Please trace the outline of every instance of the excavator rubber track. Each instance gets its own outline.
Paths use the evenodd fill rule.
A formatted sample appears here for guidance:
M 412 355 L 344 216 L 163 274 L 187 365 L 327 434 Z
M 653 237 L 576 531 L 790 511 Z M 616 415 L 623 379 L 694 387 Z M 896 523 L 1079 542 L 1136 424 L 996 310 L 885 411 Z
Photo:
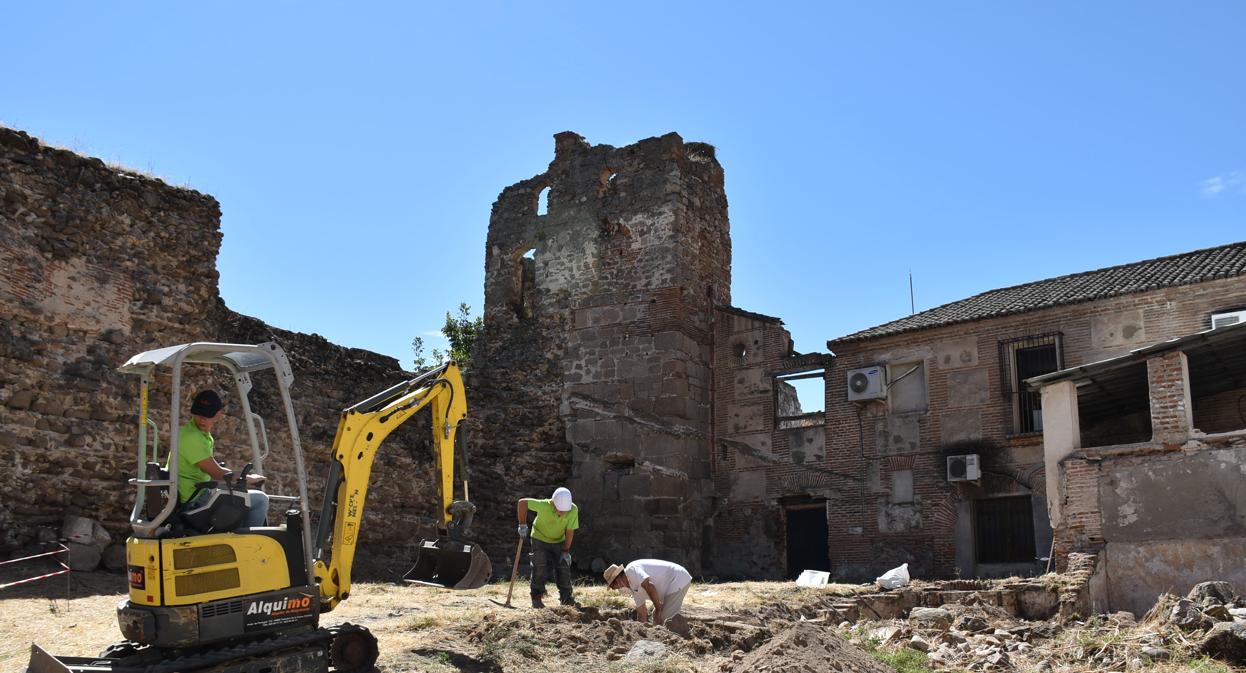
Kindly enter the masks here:
M 371 670 L 377 658 L 376 640 L 365 628 L 350 624 L 335 626 L 168 656 L 158 651 L 142 649 L 127 657 L 60 657 L 49 654 L 36 644 L 32 644 L 32 655 L 25 673 L 201 673 L 326 673 L 331 670 L 341 673 L 361 673 Z M 332 661 L 331 652 L 351 651 L 351 661 Z M 348 641 L 349 647 L 334 646 L 339 641 Z

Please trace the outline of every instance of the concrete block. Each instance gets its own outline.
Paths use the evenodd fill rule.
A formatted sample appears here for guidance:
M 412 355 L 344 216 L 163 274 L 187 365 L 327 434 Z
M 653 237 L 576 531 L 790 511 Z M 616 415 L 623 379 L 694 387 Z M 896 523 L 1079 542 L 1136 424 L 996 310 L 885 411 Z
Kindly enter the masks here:
M 618 488 L 617 492 L 620 499 L 625 500 L 631 498 L 649 497 L 650 493 L 650 483 L 651 479 L 650 475 L 642 473 L 638 471 L 632 471 L 631 473 L 621 476 L 618 481 Z
M 812 426 L 810 427 L 794 428 L 785 430 L 789 448 L 794 463 L 801 463 L 825 460 L 826 442 L 824 426 Z
M 766 490 L 766 480 L 764 471 L 751 471 L 747 472 L 734 472 L 730 478 L 731 500 L 736 501 L 751 501 L 764 499 Z
M 566 436 L 568 441 L 575 444 L 591 444 L 596 436 L 596 424 L 594 420 L 590 419 L 577 419 L 566 422 Z
M 755 368 L 737 369 L 732 373 L 734 394 L 738 398 L 766 395 L 770 393 L 773 381 L 760 366 Z
M 963 338 L 939 342 L 934 345 L 934 357 L 936 365 L 939 369 L 953 369 L 976 366 L 979 361 L 978 345 L 976 336 L 969 336 Z
M 888 455 L 914 452 L 920 449 L 920 434 L 919 415 L 913 414 L 891 414 L 880 419 L 877 423 L 877 446 L 881 455 Z
M 985 405 L 992 401 L 988 380 L 988 369 L 983 367 L 948 372 L 947 385 L 948 407 L 953 408 L 959 408 Z
M 666 379 L 661 382 L 661 394 L 665 396 L 673 396 L 686 397 L 690 394 L 688 380 L 671 378 L 672 379 Z
M 654 475 L 652 478 L 649 491 L 652 496 L 674 498 L 688 497 L 688 480 L 676 477 L 664 475 Z
M 80 572 L 92 572 L 99 566 L 102 554 L 100 548 L 93 544 L 82 544 L 74 542 L 67 542 L 66 545 L 69 550 L 68 557 L 68 564 L 73 571 Z
M 760 403 L 750 404 L 733 404 L 728 406 L 728 433 L 748 433 L 763 430 L 767 427 L 765 407 Z
M 748 467 L 759 467 L 772 464 L 771 444 L 769 433 L 755 433 L 747 435 L 733 436 L 730 441 L 737 443 L 728 445 L 736 454 L 737 467 L 741 469 L 748 469 Z
M 658 515 L 667 516 L 674 516 L 680 514 L 681 505 L 683 501 L 681 498 L 647 498 L 644 502 L 646 514 L 652 516 Z
M 921 529 L 922 521 L 920 501 L 910 503 L 892 503 L 885 497 L 879 501 L 878 527 L 879 531 L 885 533 L 896 533 L 916 531 Z
M 680 333 L 672 331 L 656 333 L 653 338 L 654 342 L 654 348 L 659 351 L 672 351 L 677 349 L 680 344 Z
M 946 411 L 940 415 L 940 435 L 941 443 L 947 444 L 959 441 L 978 439 L 982 438 L 982 424 L 980 411 L 976 409 L 966 409 L 964 410 L 952 410 Z
M 1147 341 L 1141 310 L 1131 310 L 1113 314 L 1092 316 L 1090 321 L 1091 339 L 1091 347 L 1099 350 L 1110 349 L 1116 349 L 1126 346 L 1142 345 Z
M 667 397 L 661 397 L 651 402 L 655 414 L 668 418 L 676 418 L 689 419 L 689 408 L 686 398 L 669 396 Z
M 111 571 L 121 571 L 126 569 L 127 565 L 125 544 L 114 544 L 107 547 L 103 552 L 101 558 L 101 562 L 104 568 Z

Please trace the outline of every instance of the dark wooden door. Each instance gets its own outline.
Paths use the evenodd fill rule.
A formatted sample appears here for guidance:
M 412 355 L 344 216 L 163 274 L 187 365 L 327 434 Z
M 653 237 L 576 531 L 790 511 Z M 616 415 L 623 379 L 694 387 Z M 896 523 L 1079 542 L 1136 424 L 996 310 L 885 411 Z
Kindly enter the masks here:
M 830 571 L 827 515 L 825 503 L 817 503 L 786 508 L 787 577 L 796 578 L 805 569 Z

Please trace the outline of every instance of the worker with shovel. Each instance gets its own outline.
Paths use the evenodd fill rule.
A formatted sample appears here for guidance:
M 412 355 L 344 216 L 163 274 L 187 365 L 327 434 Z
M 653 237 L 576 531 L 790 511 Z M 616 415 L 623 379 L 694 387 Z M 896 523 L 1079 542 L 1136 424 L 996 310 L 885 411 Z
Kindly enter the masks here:
M 575 530 L 579 527 L 578 506 L 573 503 L 571 493 L 566 487 L 558 487 L 550 499 L 521 498 L 518 502 L 518 533 L 521 538 L 531 536 L 531 599 L 533 608 L 544 608 L 543 598 L 551 567 L 554 571 L 554 579 L 559 592 L 561 605 L 576 605 L 572 595 L 571 572 L 572 558 L 570 552 Z M 529 510 L 537 515 L 530 528 L 528 524 Z

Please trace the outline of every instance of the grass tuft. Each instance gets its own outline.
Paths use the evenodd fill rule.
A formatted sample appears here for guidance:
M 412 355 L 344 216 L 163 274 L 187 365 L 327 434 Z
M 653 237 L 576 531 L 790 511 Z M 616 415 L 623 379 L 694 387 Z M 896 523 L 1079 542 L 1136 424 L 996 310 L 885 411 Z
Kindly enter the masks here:
M 442 625 L 442 620 L 436 616 L 430 615 L 422 615 L 411 618 L 406 625 L 407 630 L 414 631 L 436 627 Z

